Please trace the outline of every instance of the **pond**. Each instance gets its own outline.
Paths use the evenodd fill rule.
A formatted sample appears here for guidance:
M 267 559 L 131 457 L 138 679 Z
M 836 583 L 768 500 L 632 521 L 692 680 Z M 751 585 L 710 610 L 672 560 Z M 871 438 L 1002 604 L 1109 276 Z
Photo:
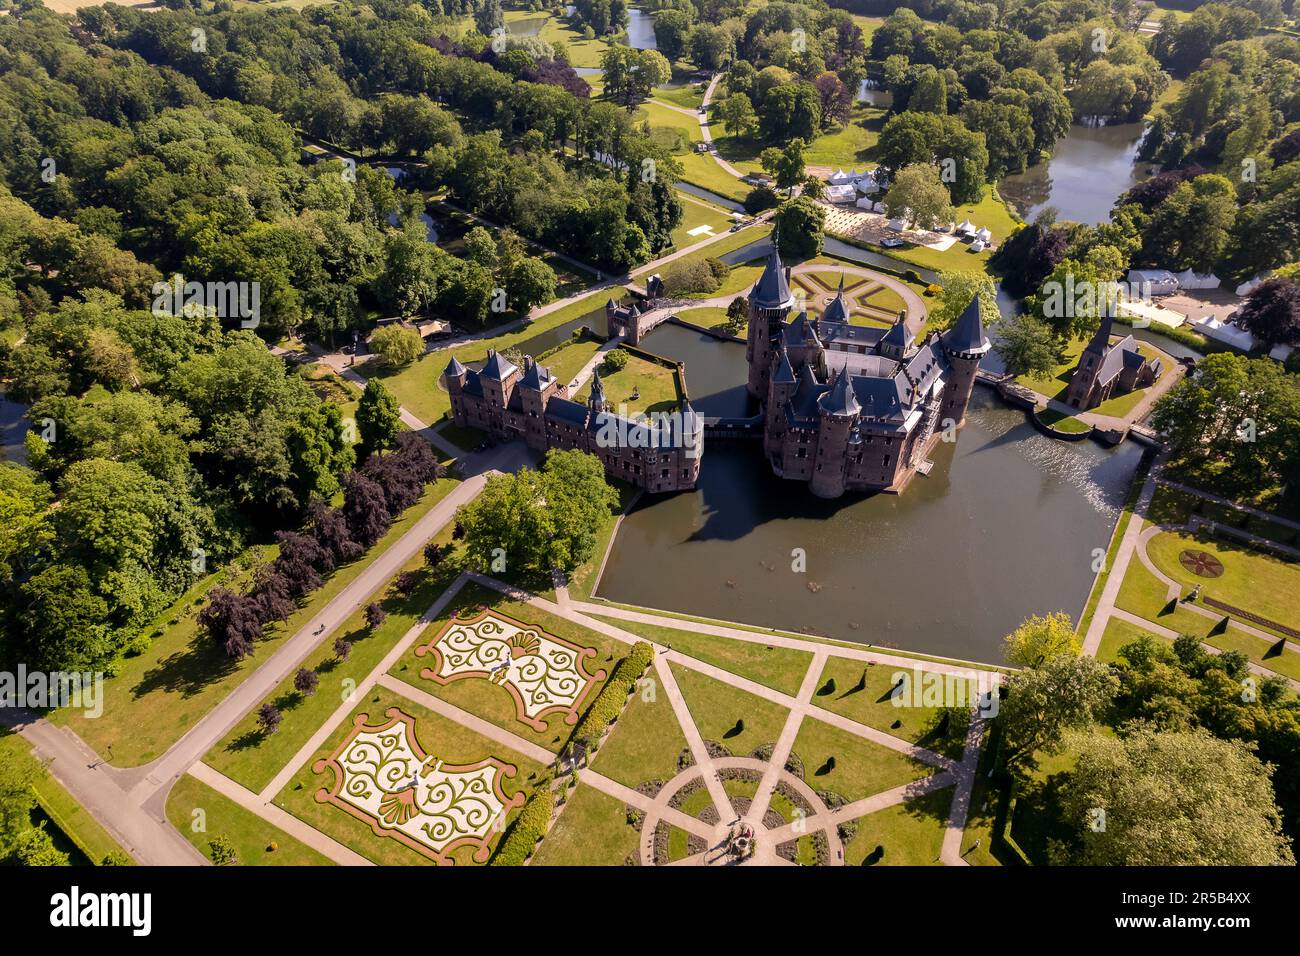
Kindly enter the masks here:
M 1054 206 L 1060 218 L 1095 225 L 1106 220 L 1115 201 L 1126 191 L 1146 177 L 1147 164 L 1136 161 L 1146 124 L 1139 122 L 1094 126 L 1076 125 L 1057 143 L 1052 157 L 1022 173 L 1004 177 L 997 186 L 1001 196 L 1017 209 L 1022 219 L 1030 223 L 1045 207 Z
M 1132 442 L 1107 450 L 1091 442 L 1067 443 L 1045 438 L 985 388 L 978 387 L 957 443 L 937 445 L 931 475 L 917 477 L 903 495 L 852 495 L 833 501 L 817 500 L 802 484 L 773 477 L 756 442 L 707 443 L 699 485 L 693 492 L 644 498 L 622 522 L 596 594 L 615 601 L 972 660 L 1001 662 L 1001 639 L 1029 615 L 1062 610 L 1078 618 L 1093 582 L 1094 549 L 1105 549 L 1141 452 Z M 791 571 L 793 549 L 805 549 L 806 574 Z
M 637 49 L 657 49 L 657 42 L 655 37 L 653 16 L 649 13 L 636 8 L 628 8 L 629 21 L 626 33 L 627 39 L 627 45 Z
M 653 330 L 642 342 L 644 350 L 684 363 L 688 395 L 695 411 L 706 418 L 745 417 L 758 411 L 752 404 L 746 387 L 747 369 L 744 345 L 721 340 L 682 326 L 666 323 Z

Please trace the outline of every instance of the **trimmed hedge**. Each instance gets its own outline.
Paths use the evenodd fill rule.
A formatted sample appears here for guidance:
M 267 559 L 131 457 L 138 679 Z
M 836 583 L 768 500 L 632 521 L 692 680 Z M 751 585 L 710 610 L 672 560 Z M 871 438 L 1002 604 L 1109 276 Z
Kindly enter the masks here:
M 542 786 L 530 797 L 502 840 L 490 862 L 494 866 L 520 866 L 527 860 L 536 845 L 544 836 L 555 805 L 555 795 L 549 786 Z
M 636 643 L 626 657 L 621 660 L 593 703 L 575 727 L 570 740 L 585 738 L 593 744 L 599 739 L 609 725 L 619 717 L 636 682 L 653 660 L 654 650 L 649 643 L 642 641 Z

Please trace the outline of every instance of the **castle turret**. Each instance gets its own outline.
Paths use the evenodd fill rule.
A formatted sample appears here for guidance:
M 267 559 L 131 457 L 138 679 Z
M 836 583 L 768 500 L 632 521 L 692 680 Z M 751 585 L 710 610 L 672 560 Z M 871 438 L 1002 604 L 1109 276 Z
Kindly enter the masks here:
M 748 393 L 759 400 L 766 400 L 773 356 L 773 338 L 781 321 L 793 306 L 794 300 L 789 288 L 788 278 L 777 248 L 777 236 L 774 230 L 772 238 L 773 247 L 762 274 L 751 290 L 748 300 L 749 321 L 746 356 L 749 364 Z
M 591 391 L 588 400 L 588 407 L 594 413 L 600 413 L 606 411 L 608 407 L 605 391 L 597 369 L 593 369 Z
M 785 435 L 785 405 L 797 390 L 798 382 L 781 335 L 779 342 L 776 364 L 770 379 L 766 405 L 766 423 L 764 433 L 764 445 L 765 453 L 770 456 L 781 453 Z
M 462 396 L 469 370 L 453 355 L 444 372 L 443 379 L 449 394 L 452 416 L 457 425 L 463 427 L 467 425 L 466 410 Z
M 967 408 L 981 360 L 991 346 L 982 326 L 979 299 L 977 294 L 952 327 L 941 336 L 941 344 L 951 368 L 951 373 L 946 384 L 937 427 L 948 428 L 950 423 L 959 426 L 965 422 Z
M 547 401 L 556 392 L 558 383 L 548 369 L 529 357 L 524 358 L 524 371 L 518 382 L 518 387 L 524 418 L 524 437 L 529 446 L 539 450 L 546 450 L 546 430 L 544 414 Z
M 814 495 L 826 498 L 840 497 L 846 489 L 848 464 L 848 445 L 854 438 L 854 431 L 861 408 L 847 372 L 841 369 L 835 375 L 829 388 L 818 401 L 819 419 L 816 457 L 809 486 Z
M 841 272 L 838 290 L 836 296 L 826 307 L 823 314 L 823 320 L 828 323 L 842 323 L 846 324 L 850 322 L 850 313 L 844 291 L 844 276 Z

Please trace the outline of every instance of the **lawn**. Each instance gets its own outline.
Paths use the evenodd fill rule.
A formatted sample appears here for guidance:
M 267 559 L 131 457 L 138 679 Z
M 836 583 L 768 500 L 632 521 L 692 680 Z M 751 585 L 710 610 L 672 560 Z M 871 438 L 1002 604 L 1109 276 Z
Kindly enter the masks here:
M 562 385 L 568 385 L 600 349 L 604 343 L 595 338 L 583 337 L 560 347 L 539 360 Z
M 1151 636 L 1159 640 L 1164 639 L 1127 621 L 1112 617 L 1108 621 L 1096 654 L 1097 659 L 1104 662 L 1112 662 L 1119 659 L 1119 652 L 1122 647 L 1139 639 L 1144 636 Z M 1172 641 L 1164 640 L 1166 644 L 1172 645 Z
M 373 548 L 362 557 L 336 570 L 287 621 L 271 626 L 253 654 L 235 663 L 199 633 L 196 614 L 208 591 L 214 586 L 240 587 L 251 577 L 251 568 L 233 572 L 219 571 L 199 582 L 156 622 L 162 631 L 143 654 L 125 659 L 118 674 L 104 682 L 104 712 L 98 719 L 88 719 L 79 712 L 66 709 L 50 713 L 50 720 L 69 727 L 113 765 L 121 767 L 139 766 L 158 757 L 231 692 L 289 638 L 344 589 L 382 552 L 388 549 L 458 483 L 446 478 L 430 486 L 420 500 L 405 512 Z M 268 561 L 274 554 L 267 548 L 261 557 Z
M 653 700 L 647 700 L 639 693 L 633 695 L 622 714 L 591 762 L 592 770 L 632 788 L 651 780 L 668 781 L 678 774 L 677 761 L 687 744 L 671 703 L 658 687 L 656 679 L 656 693 Z
M 938 772 L 936 768 L 813 718 L 804 718 L 792 750 L 803 762 L 806 782 L 815 789 L 832 791 L 850 801 L 861 799 L 931 775 Z
M 697 110 L 702 105 L 707 83 L 686 82 L 681 84 L 659 86 L 653 93 L 654 98 L 686 109 Z
M 682 221 L 672 233 L 672 243 L 678 248 L 685 248 L 712 236 L 726 232 L 731 226 L 733 222 L 728 211 L 682 192 L 678 192 L 678 197 L 682 205 L 683 215 Z M 707 226 L 708 232 L 693 231 L 702 228 Z
M 364 608 L 358 608 L 335 633 L 353 645 L 347 660 L 339 660 L 333 649 L 333 640 L 326 641 L 305 659 L 301 666 L 317 672 L 320 683 L 314 695 L 303 695 L 294 688 L 294 675 L 289 675 L 264 699 L 278 707 L 283 719 L 276 733 L 268 736 L 258 728 L 255 707 L 203 758 L 206 763 L 255 792 L 260 792 L 339 706 L 353 694 L 357 685 L 368 675 L 455 578 L 457 570 L 446 566 L 440 573 L 422 571 L 418 585 L 405 598 L 395 591 L 390 578 L 376 598 L 388 616 L 373 631 L 366 625 Z M 399 573 L 424 569 L 426 560 L 419 553 Z
M 1202 594 L 1294 629 L 1300 629 L 1300 604 L 1296 597 L 1300 592 L 1300 565 L 1203 534 L 1193 537 L 1185 532 L 1161 532 L 1148 543 L 1147 553 L 1166 575 L 1187 587 L 1202 586 Z M 1205 551 L 1223 563 L 1224 574 L 1217 578 L 1199 577 L 1182 566 L 1178 556 L 1185 549 Z
M 670 645 L 674 651 L 693 657 L 792 696 L 797 694 L 812 658 L 810 652 L 709 635 L 621 619 L 608 619 L 609 623 L 663 645 Z
M 722 331 L 721 327 L 727 322 L 727 312 L 726 308 L 710 307 L 697 307 L 676 312 L 676 316 L 682 320 L 702 327 Z
M 394 664 L 389 673 L 396 678 L 553 752 L 558 752 L 570 735 L 572 726 L 566 723 L 564 712 L 553 712 L 541 718 L 547 727 L 540 731 L 518 719 L 517 701 L 507 687 L 480 678 L 465 678 L 444 685 L 421 675 L 421 671 L 434 665 L 432 655 L 416 656 L 416 649 L 429 643 L 456 613 L 487 606 L 517 621 L 531 625 L 582 647 L 595 647 L 599 653 L 586 661 L 587 672 L 593 675 L 602 669 L 607 678 L 628 650 L 627 645 L 551 615 L 533 606 L 506 598 L 501 592 L 471 583 L 462 588 L 416 643 Z M 583 707 L 590 706 L 604 684 L 604 679 L 594 680 L 582 702 Z
M 805 150 L 804 157 L 807 165 L 832 167 L 845 170 L 858 169 L 875 164 L 875 148 L 888 113 L 885 109 L 860 102 L 854 105 L 849 123 L 832 131 L 819 134 Z
M 532 866 L 618 866 L 637 854 L 639 835 L 627 821 L 625 808 L 619 801 L 592 787 L 580 783 L 566 801 L 560 815 L 531 860 Z
M 1041 423 L 1051 429 L 1068 434 L 1082 434 L 1092 431 L 1092 426 L 1076 417 L 1064 413 L 1048 407 L 1044 407 L 1035 411 L 1035 415 Z
M 465 365 L 485 361 L 488 349 L 504 350 L 569 321 L 590 314 L 597 317 L 603 326 L 604 304 L 609 298 L 620 299 L 627 290 L 616 287 L 598 292 L 547 314 L 534 321 L 492 337 L 479 339 L 454 348 L 429 352 L 404 369 L 391 370 L 370 362 L 356 366 L 361 375 L 380 378 L 406 410 L 426 423 L 434 423 L 450 411 L 448 394 L 438 381 L 453 354 Z
M 55 829 L 90 863 L 98 865 L 109 854 L 127 855 L 122 847 L 98 822 L 49 772 L 46 766 L 33 752 L 26 740 L 16 732 L 5 729 L 0 731 L 0 759 L 9 769 L 30 768 L 34 773 L 32 785 L 40 809 L 52 825 L 51 833 L 60 849 L 65 849 Z
M 722 743 L 733 755 L 747 756 L 762 746 L 775 744 L 789 715 L 786 708 L 680 665 L 671 664 L 672 673 L 678 684 L 692 718 L 704 739 Z
M 325 758 L 334 752 L 353 727 L 356 714 L 367 714 L 371 723 L 383 723 L 387 709 L 394 707 L 415 718 L 416 737 L 425 752 L 453 765 L 472 763 L 490 755 L 518 768 L 514 777 L 502 777 L 503 790 L 507 797 L 521 791 L 526 794 L 546 780 L 546 768 L 482 736 L 460 724 L 442 717 L 384 688 L 376 687 L 332 733 L 316 755 L 310 757 L 276 798 L 274 803 L 334 839 L 380 865 L 432 864 L 429 859 L 391 838 L 377 836 L 370 826 L 335 805 L 317 802 L 315 792 L 333 784 L 333 771 L 316 774 L 311 767 L 318 758 Z M 473 865 L 472 848 L 462 847 L 452 854 L 457 863 Z M 518 811 L 517 807 L 506 817 L 506 828 Z
M 951 735 L 941 735 L 934 728 L 942 712 L 939 708 L 912 706 L 895 706 L 891 695 L 900 671 L 847 658 L 832 656 L 827 659 L 812 700 L 818 706 L 899 738 L 929 749 L 936 749 L 955 760 L 961 758 L 964 747 L 961 733 L 955 728 Z M 907 674 L 910 681 L 914 679 L 914 671 Z
M 1090 336 L 1072 341 L 1065 350 L 1063 360 L 1047 376 L 1037 377 L 1027 375 L 1017 376 L 1017 382 L 1047 397 L 1063 401 L 1075 367 L 1083 350 L 1091 339 Z M 1088 411 L 1096 414 L 1124 418 L 1146 395 L 1151 387 L 1136 389 L 1128 393 L 1116 395 Z M 1172 363 L 1172 359 L 1145 343 L 1138 343 L 1138 350 L 1146 358 L 1160 358 L 1162 362 L 1161 378 L 1168 373 Z M 1082 423 L 1068 424 L 1069 419 L 1058 419 L 1052 426 L 1064 431 L 1084 431 Z M 1113 341 L 1121 340 L 1121 336 L 1112 336 Z
M 672 412 L 679 410 L 683 392 L 676 370 L 627 352 L 629 361 L 623 369 L 607 374 L 602 367 L 600 375 L 607 401 L 612 411 L 623 416 Z M 594 378 L 582 387 L 575 401 L 586 403 L 589 398 Z
M 953 793 L 953 788 L 944 788 L 897 805 L 874 812 L 858 819 L 856 836 L 844 847 L 845 866 L 871 865 L 920 866 L 938 864 Z
M 211 859 L 209 841 L 218 836 L 225 836 L 234 846 L 237 865 L 322 866 L 335 865 L 329 859 L 192 776 L 183 774 L 169 793 L 166 808 L 167 820 L 206 858 Z M 195 832 L 196 812 L 201 810 L 202 830 Z

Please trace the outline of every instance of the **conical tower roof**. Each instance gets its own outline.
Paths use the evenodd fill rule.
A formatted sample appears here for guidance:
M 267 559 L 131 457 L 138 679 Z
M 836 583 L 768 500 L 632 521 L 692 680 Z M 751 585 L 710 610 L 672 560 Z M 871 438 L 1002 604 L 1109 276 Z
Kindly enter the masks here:
M 945 348 L 949 353 L 984 354 L 989 350 L 990 344 L 984 332 L 980 315 L 979 298 L 977 293 L 953 327 L 943 334 L 942 341 Z
M 791 308 L 793 301 L 777 246 L 777 236 L 774 230 L 772 240 L 772 248 L 762 274 L 751 290 L 750 301 L 753 305 L 763 309 Z
M 844 277 L 841 273 L 837 295 L 826 307 L 823 317 L 827 322 L 849 323 L 849 311 L 844 294 Z
M 828 414 L 838 416 L 850 417 L 858 414 L 861 408 L 851 384 L 847 373 L 841 369 L 832 382 L 830 388 L 819 400 L 820 407 Z

